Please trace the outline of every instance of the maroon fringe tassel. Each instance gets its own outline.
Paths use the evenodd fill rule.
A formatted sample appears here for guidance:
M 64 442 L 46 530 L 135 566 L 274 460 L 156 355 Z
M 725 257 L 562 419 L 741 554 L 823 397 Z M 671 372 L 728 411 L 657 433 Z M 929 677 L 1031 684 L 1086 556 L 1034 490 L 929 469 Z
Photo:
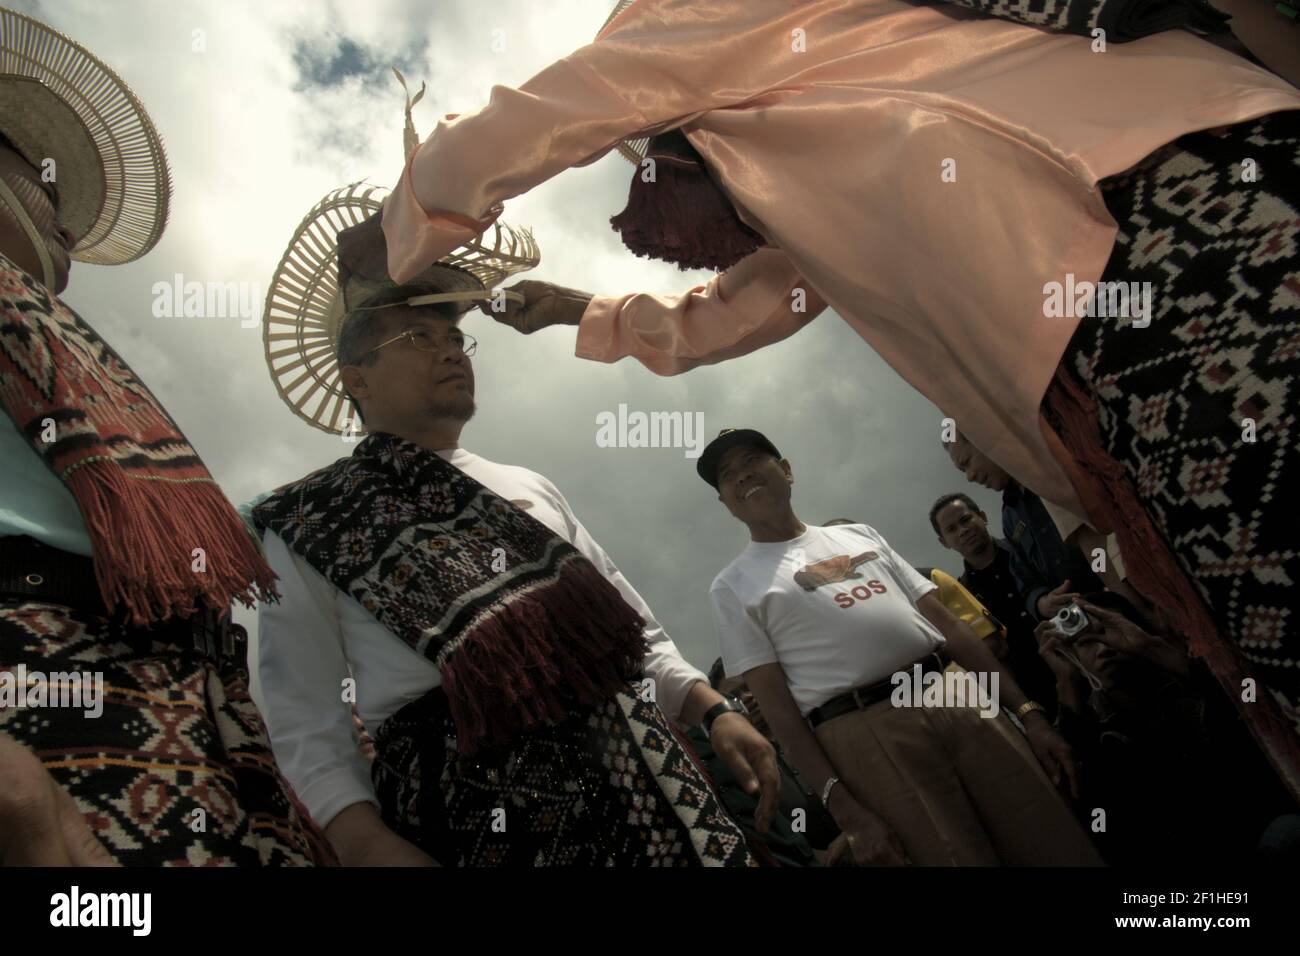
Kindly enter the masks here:
M 575 553 L 566 559 L 555 582 L 514 598 L 472 626 L 438 665 L 462 751 L 471 754 L 480 744 L 503 740 L 545 721 L 562 719 L 575 709 L 602 704 L 640 670 L 649 646 L 644 635 L 644 621 L 594 566 Z M 599 628 L 589 627 L 593 616 L 604 625 Z M 575 628 L 574 621 L 587 623 Z
M 767 243 L 764 238 L 740 220 L 732 203 L 713 178 L 706 166 L 680 129 L 652 138 L 646 154 L 655 161 L 655 182 L 644 182 L 640 166 L 633 175 L 626 208 L 609 221 L 627 248 L 639 256 L 671 262 L 683 270 L 702 269 L 725 270 Z

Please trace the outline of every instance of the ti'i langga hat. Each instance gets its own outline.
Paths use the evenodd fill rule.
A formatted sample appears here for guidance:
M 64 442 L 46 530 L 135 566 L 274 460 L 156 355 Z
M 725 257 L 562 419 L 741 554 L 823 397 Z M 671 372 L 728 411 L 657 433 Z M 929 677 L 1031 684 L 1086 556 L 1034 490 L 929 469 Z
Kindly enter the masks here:
M 75 41 L 31 17 L 0 6 L 0 131 L 29 163 L 41 170 L 52 159 L 61 221 L 77 239 L 70 257 L 78 261 L 106 265 L 124 264 L 145 255 L 157 242 L 167 223 L 171 190 L 170 174 L 161 138 L 138 98 L 113 70 Z
M 263 320 L 264 354 L 278 393 L 295 414 L 315 427 L 333 434 L 345 434 L 351 417 L 349 398 L 342 384 L 336 349 L 345 318 L 356 311 L 400 304 L 416 306 L 448 301 L 461 313 L 492 297 L 491 290 L 511 276 L 535 267 L 540 261 L 540 251 L 529 229 L 515 229 L 499 221 L 477 239 L 464 244 L 400 287 L 388 277 L 385 255 L 366 267 L 339 261 L 340 238 L 369 231 L 382 241 L 381 212 L 388 190 L 360 182 L 333 191 L 320 200 L 299 224 L 277 268 L 268 291 Z M 404 146 L 407 157 L 419 145 L 410 111 L 423 95 L 424 86 L 414 98 L 407 96 Z M 394 70 L 404 88 L 404 78 Z

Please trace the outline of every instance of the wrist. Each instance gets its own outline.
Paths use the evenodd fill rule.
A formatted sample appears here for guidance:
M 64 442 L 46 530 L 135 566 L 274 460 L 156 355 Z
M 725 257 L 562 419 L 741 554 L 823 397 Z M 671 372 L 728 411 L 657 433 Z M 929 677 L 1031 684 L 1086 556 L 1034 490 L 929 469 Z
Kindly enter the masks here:
M 570 289 L 561 289 L 557 294 L 564 304 L 562 324 L 578 326 L 592 298 L 592 294 Z
M 1015 714 L 1027 730 L 1034 726 L 1039 724 L 1050 727 L 1050 723 L 1047 719 L 1045 708 L 1035 701 L 1027 700 L 1016 709 Z
M 841 829 L 846 829 L 846 821 L 854 817 L 859 808 L 857 802 L 848 791 L 846 786 L 841 781 L 831 789 L 824 807 L 830 814 L 832 818 Z
M 707 737 L 711 737 L 718 721 L 730 713 L 740 717 L 747 717 L 747 710 L 741 702 L 724 696 L 720 701 L 707 709 L 701 718 L 701 726 Z
M 706 735 L 711 738 L 715 737 L 721 728 L 724 732 L 732 726 L 731 721 L 736 720 L 745 719 L 743 715 L 738 712 L 729 710 L 719 714 L 706 731 Z

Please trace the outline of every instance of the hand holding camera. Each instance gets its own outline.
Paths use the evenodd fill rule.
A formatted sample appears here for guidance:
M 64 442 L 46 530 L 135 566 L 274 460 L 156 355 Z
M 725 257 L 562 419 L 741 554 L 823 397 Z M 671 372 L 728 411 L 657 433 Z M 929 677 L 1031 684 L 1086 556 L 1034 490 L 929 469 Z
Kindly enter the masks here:
M 1080 595 L 1070 590 L 1071 582 L 1067 579 L 1061 585 L 1040 597 L 1037 602 L 1036 606 L 1039 616 L 1044 619 L 1051 619 L 1066 606 L 1077 600 Z
M 1088 617 L 1077 602 L 1070 602 L 1060 609 L 1051 620 L 1052 627 L 1063 639 L 1069 640 L 1090 628 L 1091 623 Z
M 1105 609 L 1081 599 L 1077 605 L 1080 614 L 1086 621 L 1090 619 L 1091 629 L 1098 639 L 1112 648 L 1123 653 L 1146 656 L 1156 639 L 1123 615 L 1115 611 Z

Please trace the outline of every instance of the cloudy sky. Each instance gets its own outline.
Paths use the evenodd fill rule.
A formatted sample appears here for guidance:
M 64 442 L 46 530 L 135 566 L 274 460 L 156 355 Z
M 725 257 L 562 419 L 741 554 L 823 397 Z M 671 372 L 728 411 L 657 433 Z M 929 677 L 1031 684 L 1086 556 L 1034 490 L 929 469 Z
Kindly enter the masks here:
M 430 87 L 415 116 L 422 135 L 445 113 L 467 113 L 487 103 L 493 84 L 514 86 L 595 36 L 613 0 L 259 0 L 50 0 L 9 2 L 79 40 L 118 71 L 145 103 L 165 141 L 175 184 L 170 226 L 158 246 L 142 260 L 117 269 L 77 265 L 66 297 L 141 374 L 183 428 L 231 499 L 237 503 L 330 462 L 354 447 L 305 425 L 278 399 L 265 364 L 260 327 L 242 328 L 240 318 L 154 318 L 152 287 L 159 281 L 245 282 L 264 290 L 298 222 L 322 195 L 359 178 L 390 187 L 401 170 L 402 95 L 389 66 Z M 937 544 L 925 516 L 942 492 L 964 489 L 997 515 L 995 496 L 965 484 L 938 447 L 939 412 L 891 370 L 831 311 L 789 340 L 743 359 L 662 379 L 630 360 L 606 366 L 573 357 L 574 329 L 560 327 L 525 338 L 474 313 L 465 326 L 481 341 L 475 365 L 480 412 L 463 435 L 462 446 L 490 459 L 529 467 L 553 479 L 591 532 L 647 600 L 687 658 L 705 670 L 717 654 L 706 593 L 713 577 L 748 540 L 680 449 L 598 448 L 596 416 L 625 402 L 632 410 L 702 412 L 708 436 L 724 427 L 751 426 L 767 432 L 795 466 L 795 511 L 811 524 L 842 515 L 874 525 L 909 561 L 957 570 L 960 560 Z M 598 293 L 679 292 L 709 277 L 632 257 L 607 223 L 624 206 L 632 167 L 612 153 L 591 166 L 566 173 L 506 205 L 505 221 L 534 229 L 543 262 L 530 276 Z

